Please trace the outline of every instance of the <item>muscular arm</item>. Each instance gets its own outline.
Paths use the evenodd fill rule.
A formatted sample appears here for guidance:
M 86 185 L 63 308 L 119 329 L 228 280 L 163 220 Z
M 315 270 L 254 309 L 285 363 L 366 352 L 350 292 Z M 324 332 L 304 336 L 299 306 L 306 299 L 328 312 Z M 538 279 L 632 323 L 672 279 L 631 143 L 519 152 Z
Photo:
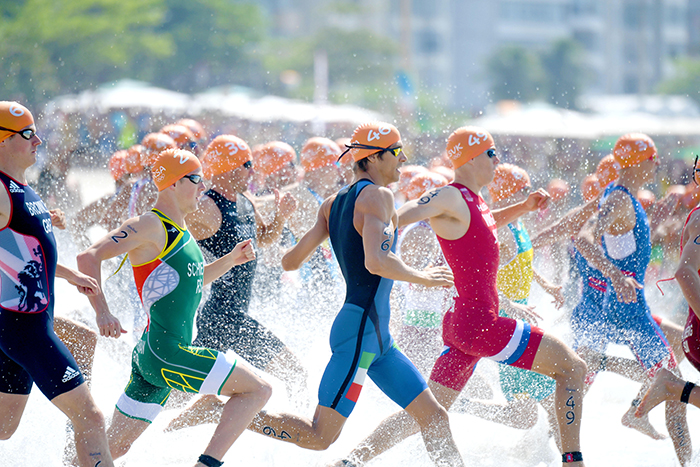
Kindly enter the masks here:
M 621 229 L 629 223 L 629 209 L 635 215 L 631 203 L 628 197 L 619 192 L 612 194 L 602 206 L 597 221 L 592 227 L 592 231 L 588 229 L 583 229 L 575 240 L 575 246 L 587 261 L 604 275 L 609 278 L 617 295 L 618 301 L 626 303 L 636 302 L 636 289 L 641 289 L 642 285 L 632 278 L 625 276 L 613 263 L 609 261 L 600 247 L 603 234 L 615 230 L 621 234 Z
M 546 207 L 549 200 L 549 195 L 543 188 L 529 194 L 527 199 L 523 201 L 506 207 L 501 209 L 492 211 L 492 214 L 496 222 L 498 228 L 504 227 L 517 219 L 523 215 L 529 212 Z
M 269 246 L 277 242 L 282 232 L 284 226 L 287 220 L 297 207 L 296 199 L 289 193 L 285 193 L 281 197 L 278 190 L 274 190 L 275 196 L 275 206 L 274 217 L 270 223 L 265 223 L 262 217 L 256 207 L 255 212 L 257 228 L 256 237 L 258 245 L 262 247 Z
M 532 242 L 533 247 L 535 249 L 570 238 L 578 233 L 589 218 L 597 212 L 599 199 L 597 198 L 588 202 L 583 205 L 573 209 L 557 222 L 542 230 Z
M 682 240 L 684 244 L 679 266 L 674 274 L 688 303 L 693 312 L 700 317 L 700 278 L 698 271 L 700 268 L 700 215 L 697 211 L 693 215 L 685 228 Z
M 398 215 L 399 219 L 398 224 L 399 228 L 419 221 L 439 216 L 445 214 L 447 203 L 442 200 L 450 195 L 449 191 L 454 191 L 459 196 L 457 189 L 452 187 L 449 190 L 444 187 L 432 190 L 418 199 L 407 202 L 398 210 Z M 468 227 L 468 218 L 467 220 L 467 229 Z
M 82 252 L 77 257 L 78 271 L 94 279 L 97 283 L 101 285 L 101 265 L 104 260 L 124 254 L 128 252 L 134 264 L 140 264 L 148 261 L 156 257 L 165 243 L 165 234 L 158 218 L 152 214 L 146 214 L 137 218 L 129 220 Z M 112 315 L 102 290 L 88 298 L 96 313 L 96 320 L 101 335 L 111 337 L 118 337 L 124 332 L 117 318 Z
M 76 271 L 61 264 L 56 264 L 56 277 L 62 278 L 68 281 L 72 285 L 76 286 L 80 292 L 88 296 L 95 295 L 101 291 L 97 280 L 78 271 Z
M 309 257 L 324 240 L 329 237 L 328 224 L 328 220 L 332 204 L 335 199 L 335 194 L 324 201 L 318 211 L 316 222 L 310 230 L 304 234 L 300 240 L 283 255 L 282 262 L 282 266 L 284 270 L 289 271 L 298 269 Z
M 361 231 L 365 256 L 365 267 L 372 273 L 389 279 L 415 283 L 427 286 L 447 286 L 452 285 L 452 273 L 446 268 L 433 268 L 433 271 L 440 270 L 439 277 L 435 277 L 430 274 L 431 270 L 419 271 L 409 267 L 404 263 L 390 250 L 394 240 L 394 203 L 393 196 L 389 190 L 383 187 L 370 186 L 361 192 L 355 206 L 357 223 L 356 228 L 361 222 Z
M 250 261 L 255 259 L 255 252 L 252 243 L 252 239 L 237 243 L 233 250 L 209 264 L 205 265 L 203 277 L 203 284 L 207 285 L 220 277 L 233 267 Z
M 533 278 L 543 289 L 546 292 L 554 298 L 555 308 L 560 309 L 565 303 L 565 299 L 562 292 L 562 286 L 554 284 L 541 275 L 533 267 Z

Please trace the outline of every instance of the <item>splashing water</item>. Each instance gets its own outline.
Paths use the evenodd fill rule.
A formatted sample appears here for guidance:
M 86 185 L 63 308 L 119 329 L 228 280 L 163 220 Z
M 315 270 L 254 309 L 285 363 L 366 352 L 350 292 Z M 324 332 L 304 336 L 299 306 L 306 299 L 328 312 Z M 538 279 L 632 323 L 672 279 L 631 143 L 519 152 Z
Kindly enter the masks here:
M 581 445 L 588 466 L 627 465 L 641 467 L 670 467 L 678 465 L 671 440 L 655 441 L 621 425 L 620 420 L 639 388 L 638 384 L 614 374 L 601 373 L 584 401 Z M 328 341 L 332 320 L 342 301 L 342 294 L 330 289 L 327 294 L 312 297 L 314 308 L 299 305 L 297 284 L 293 281 L 283 281 L 276 299 L 261 297 L 252 302 L 251 313 L 284 341 L 306 366 L 309 374 L 308 385 L 314 397 L 330 353 Z M 373 430 L 380 421 L 397 410 L 397 406 L 368 381 L 365 385 L 358 403 L 337 442 L 324 452 L 309 451 L 249 432 L 244 433 L 224 457 L 227 466 L 321 466 L 345 455 Z M 560 466 L 560 458 L 553 440 L 549 438 L 545 412 L 540 407 L 538 421 L 533 429 L 526 431 L 507 427 L 464 414 L 451 414 L 450 420 L 455 440 L 467 465 L 478 467 L 495 466 L 503 467 Z M 66 433 L 66 417 L 34 387 L 19 428 L 10 440 L 0 442 L 0 467 L 61 466 Z M 129 378 L 131 350 L 138 336 L 134 335 L 134 304 L 124 284 L 127 279 L 118 275 L 106 282 L 105 289 L 113 311 L 130 332 L 119 340 L 99 339 L 93 373 L 92 394 L 109 423 L 115 403 Z M 214 432 L 214 425 L 205 425 L 169 433 L 163 431 L 169 422 L 180 413 L 180 409 L 168 409 L 163 412 L 134 445 L 127 455 L 116 461 L 116 465 L 133 467 L 152 466 L 192 467 Z M 373 461 L 372 466 L 432 466 L 420 436 L 414 436 Z M 94 328 L 94 314 L 87 300 L 64 281 L 56 280 L 56 314 L 86 322 Z M 535 285 L 531 302 L 545 319 L 541 326 L 566 339 L 566 330 L 548 297 Z M 281 381 L 265 376 L 273 383 L 274 391 L 267 408 L 273 411 L 294 411 Z M 68 235 L 60 232 L 58 236 L 61 263 L 74 267 L 77 252 Z M 700 432 L 700 410 L 689 406 L 688 419 L 691 436 Z M 104 179 L 97 173 L 84 178 L 83 193 L 92 193 Z M 650 420 L 658 430 L 665 433 L 663 411 L 658 408 L 651 413 Z M 482 361 L 478 370 L 493 381 L 497 374 L 494 362 Z M 696 380 L 697 374 L 686 361 L 680 368 L 686 379 Z M 632 358 L 627 348 L 612 347 L 611 353 Z M 304 415 L 311 416 L 316 402 L 314 398 Z M 499 389 L 495 389 L 497 399 L 505 401 Z M 700 465 L 695 455 L 693 465 Z

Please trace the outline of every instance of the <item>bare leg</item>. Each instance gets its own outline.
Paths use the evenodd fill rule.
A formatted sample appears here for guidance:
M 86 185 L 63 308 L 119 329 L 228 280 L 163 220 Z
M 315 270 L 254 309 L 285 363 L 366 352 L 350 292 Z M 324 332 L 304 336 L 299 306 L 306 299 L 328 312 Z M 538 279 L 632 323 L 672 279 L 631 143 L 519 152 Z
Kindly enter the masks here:
M 222 395 L 229 396 L 229 400 L 225 403 L 220 421 L 208 445 L 203 453 L 220 460 L 267 402 L 272 392 L 270 385 L 256 375 L 249 368 L 238 363 L 221 390 Z
M 219 423 L 225 404 L 216 395 L 203 395 L 195 401 L 193 405 L 185 410 L 169 423 L 165 430 L 167 432 L 208 423 Z
M 273 359 L 267 366 L 264 371 L 282 380 L 285 384 L 289 398 L 308 406 L 309 394 L 307 384 L 307 372 L 296 357 L 288 348 L 284 347 L 278 356 Z M 211 395 L 204 395 L 195 401 L 193 405 L 185 410 L 169 424 L 165 431 L 173 431 L 206 423 L 218 423 L 224 408 L 224 403 L 215 396 Z M 186 399 L 178 394 L 180 401 Z
M 28 400 L 29 395 L 0 393 L 0 440 L 8 440 L 15 432 L 19 424 Z
M 289 348 L 284 347 L 276 357 L 267 364 L 264 371 L 284 382 L 289 399 L 308 408 L 308 403 L 310 398 L 307 383 L 307 371 L 298 359 Z
M 580 429 L 583 395 L 584 380 L 586 372 L 586 365 L 572 350 L 555 337 L 545 333 L 543 337 L 533 363 L 533 370 L 551 377 L 556 381 L 555 406 L 561 438 L 563 452 L 580 452 Z M 569 467 L 583 467 L 583 461 L 565 464 Z
M 635 413 L 638 404 L 642 397 L 646 392 L 651 382 L 645 374 L 644 384 L 628 410 L 623 416 L 621 420 L 622 425 L 632 429 L 634 429 L 656 440 L 660 440 L 668 438 L 663 434 L 658 432 L 651 423 L 647 415 L 640 417 L 635 417 Z M 641 367 L 637 364 L 640 369 Z
M 51 402 L 67 415 L 72 422 L 75 432 L 76 450 L 80 466 L 93 467 L 98 464 L 102 467 L 111 467 L 113 464 L 105 432 L 104 418 L 92 399 L 86 384 L 81 384 L 77 388 L 55 397 Z
M 90 386 L 95 350 L 97 343 L 97 333 L 82 325 L 66 318 L 56 317 L 54 320 L 54 330 L 58 337 L 66 346 L 75 359 L 81 372 L 82 373 L 89 388 Z M 72 462 L 76 454 L 74 430 L 70 421 L 68 421 L 66 427 L 66 443 L 64 447 L 64 462 L 68 464 Z
M 54 321 L 54 330 L 58 337 L 66 346 L 76 360 L 82 373 L 89 387 L 91 376 L 95 350 L 97 343 L 97 334 L 88 328 L 71 320 L 60 317 L 56 317 Z
M 490 401 L 486 401 L 467 399 L 459 402 L 452 407 L 451 411 L 457 413 L 464 413 L 476 416 L 480 418 L 502 424 L 513 428 L 522 429 L 530 429 L 536 424 L 538 417 L 538 411 L 536 401 L 528 397 L 510 401 L 506 404 L 502 404 Z
M 577 354 L 582 358 L 588 367 L 588 371 L 596 373 L 602 371 L 609 371 L 620 375 L 634 381 L 642 383 L 648 380 L 646 373 L 636 360 L 618 357 L 608 356 L 602 353 L 590 349 L 586 347 L 582 347 L 577 350 Z
M 629 409 L 623 416 L 621 420 L 622 425 L 629 428 L 634 429 L 656 440 L 662 440 L 667 438 L 667 436 L 657 431 L 648 419 L 648 415 L 644 415 L 640 417 L 635 416 L 636 408 L 641 398 L 646 392 L 651 382 L 648 377 L 647 374 L 637 361 L 624 358 L 607 356 L 586 348 L 582 348 L 578 350 L 579 355 L 584 359 L 589 368 L 597 368 L 597 371 L 610 371 L 638 382 L 644 383 L 637 396 L 633 401 Z M 674 332 L 681 328 L 669 322 L 668 328 L 677 341 L 678 337 Z M 675 411 L 673 417 L 676 418 L 681 415 Z
M 666 426 L 674 445 L 675 450 L 681 466 L 685 466 L 690 465 L 692 450 L 692 444 L 687 423 L 686 412 L 686 403 L 667 401 L 665 409 Z
M 659 325 L 667 339 L 673 351 L 677 363 L 680 364 L 685 357 L 685 353 L 682 346 L 684 328 L 668 320 L 663 319 L 660 325 Z
M 647 414 L 656 406 L 665 401 L 679 401 L 686 383 L 686 382 L 671 372 L 665 369 L 661 369 L 657 374 L 638 407 L 635 414 L 637 416 L 642 416 Z M 700 408 L 700 387 L 694 387 L 691 392 L 689 398 L 689 403 Z
M 118 459 L 127 453 L 133 444 L 138 438 L 150 425 L 148 422 L 131 418 L 126 416 L 115 408 L 113 415 L 111 424 L 107 432 L 110 450 L 114 459 Z
M 383 420 L 377 428 L 366 438 L 348 455 L 347 459 L 358 465 L 363 465 L 404 440 L 420 431 L 420 425 L 405 411 L 400 411 Z M 433 381 L 428 381 L 429 389 L 439 404 L 446 408 L 450 408 L 460 393 L 452 389 L 443 386 Z M 334 464 L 338 466 L 343 464 Z
M 463 461 L 455 444 L 451 433 L 447 411 L 439 404 L 429 389 L 426 389 L 409 404 L 405 410 L 419 425 L 426 448 L 431 459 L 436 466 L 464 466 Z
M 560 432 L 558 424 L 556 409 L 555 404 L 555 398 L 551 395 L 539 403 L 545 408 L 550 428 L 550 433 L 554 438 L 557 446 L 561 453 L 563 452 Z
M 252 431 L 270 437 L 295 444 L 300 447 L 313 450 L 325 450 L 335 441 L 341 432 L 347 418 L 341 415 L 333 409 L 317 405 L 313 420 L 307 418 L 286 413 L 276 414 L 270 414 L 264 411 L 257 415 L 248 428 Z

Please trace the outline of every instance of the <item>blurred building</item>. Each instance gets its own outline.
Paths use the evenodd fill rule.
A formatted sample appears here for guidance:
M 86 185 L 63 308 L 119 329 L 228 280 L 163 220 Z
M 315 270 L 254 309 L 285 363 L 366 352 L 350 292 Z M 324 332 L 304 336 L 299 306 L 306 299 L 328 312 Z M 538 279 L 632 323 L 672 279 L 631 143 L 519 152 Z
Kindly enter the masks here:
M 403 48 L 402 67 L 416 81 L 416 86 L 434 93 L 452 107 L 479 108 L 489 103 L 488 91 L 490 84 L 486 68 L 487 59 L 505 45 L 516 45 L 543 50 L 559 39 L 574 39 L 584 47 L 592 79 L 587 91 L 594 94 L 627 94 L 652 92 L 658 82 L 672 73 L 672 60 L 693 50 L 700 54 L 700 0 L 362 0 L 340 1 L 334 0 L 263 0 L 259 3 L 268 11 L 277 34 L 293 36 L 310 33 L 321 27 L 366 28 L 401 42 Z
M 689 43 L 688 49 L 689 55 L 700 56 L 700 0 L 688 0 L 688 21 Z

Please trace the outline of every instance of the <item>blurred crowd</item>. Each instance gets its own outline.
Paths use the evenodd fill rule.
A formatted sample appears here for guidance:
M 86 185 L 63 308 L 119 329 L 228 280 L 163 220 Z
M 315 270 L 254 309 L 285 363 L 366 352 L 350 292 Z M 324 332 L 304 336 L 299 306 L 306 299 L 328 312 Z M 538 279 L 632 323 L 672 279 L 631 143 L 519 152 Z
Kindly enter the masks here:
M 323 177 L 324 193 L 331 193 L 353 179 L 351 158 L 336 159 L 344 150 L 353 124 L 326 124 L 321 144 L 312 124 L 276 121 L 256 122 L 210 113 L 195 120 L 185 116 L 134 109 L 101 114 L 64 113 L 60 112 L 42 116 L 41 128 L 45 144 L 41 146 L 40 171 L 36 174 L 37 190 L 50 207 L 60 208 L 73 217 L 74 237 L 84 237 L 77 243 L 89 244 L 84 232 L 90 225 L 102 224 L 106 229 L 115 228 L 121 221 L 146 211 L 157 193 L 149 185 L 149 164 L 160 150 L 172 147 L 186 148 L 201 157 L 215 149 L 209 149 L 218 136 L 235 135 L 251 146 L 252 170 L 248 188 L 252 194 L 261 198 L 261 213 L 270 215 L 273 209 L 272 194 L 274 189 L 286 191 L 302 184 L 309 173 L 332 170 L 336 175 Z M 547 188 L 553 201 L 547 210 L 525 219 L 534 234 L 586 199 L 586 189 L 610 180 L 591 181 L 604 169 L 609 151 L 596 149 L 594 141 L 559 138 L 526 137 L 495 135 L 501 161 L 522 167 L 528 173 L 532 188 Z M 651 212 L 660 200 L 671 194 L 680 199 L 674 212 L 660 225 L 655 227 L 651 278 L 669 277 L 678 259 L 678 237 L 682 220 L 698 200 L 700 193 L 691 177 L 691 162 L 670 157 L 667 149 L 677 142 L 656 138 L 660 156 L 656 181 L 639 194 L 640 199 Z M 415 134 L 408 127 L 403 133 L 403 144 L 409 159 L 403 170 L 402 180 L 394 187 L 398 204 L 412 196 L 406 189 L 412 185 L 415 192 L 421 184 L 444 184 L 451 180 L 451 164 L 444 153 L 446 136 L 452 129 L 445 129 L 445 134 Z M 70 168 L 108 169 L 115 180 L 115 192 L 85 207 L 76 184 L 68 181 Z M 310 224 L 305 221 L 295 232 L 297 239 Z M 310 155 L 309 143 L 315 141 L 314 155 Z M 318 159 L 321 152 L 329 155 Z M 567 264 L 553 268 L 555 272 Z M 489 192 L 483 195 L 489 201 Z

